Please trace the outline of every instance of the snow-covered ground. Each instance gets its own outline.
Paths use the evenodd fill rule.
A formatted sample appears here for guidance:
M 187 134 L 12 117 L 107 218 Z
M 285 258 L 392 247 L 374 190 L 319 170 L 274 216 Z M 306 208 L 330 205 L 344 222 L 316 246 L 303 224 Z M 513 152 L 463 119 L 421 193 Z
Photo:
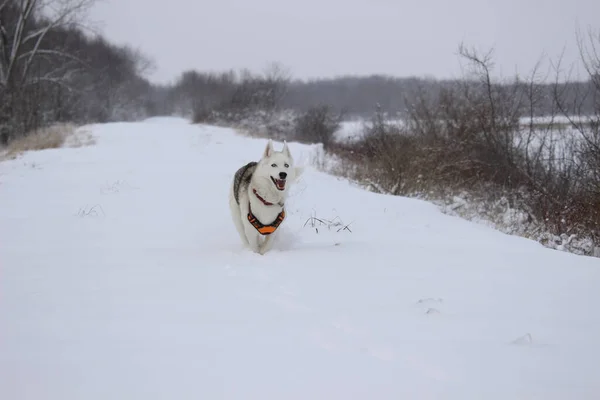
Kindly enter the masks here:
M 243 249 L 229 215 L 227 197 L 231 176 L 240 165 L 261 156 L 266 140 L 243 137 L 228 129 L 193 125 L 169 117 L 138 123 L 118 123 L 92 126 L 96 146 L 29 153 L 18 159 L 0 162 L 0 400 L 202 399 L 600 399 L 600 312 L 600 260 L 547 249 L 537 243 L 440 213 L 434 205 L 418 200 L 374 194 L 351 186 L 345 181 L 308 168 L 292 193 L 281 237 L 272 252 L 262 257 Z M 309 159 L 312 147 L 290 144 L 298 160 Z M 333 226 L 314 226 L 311 217 L 333 220 Z

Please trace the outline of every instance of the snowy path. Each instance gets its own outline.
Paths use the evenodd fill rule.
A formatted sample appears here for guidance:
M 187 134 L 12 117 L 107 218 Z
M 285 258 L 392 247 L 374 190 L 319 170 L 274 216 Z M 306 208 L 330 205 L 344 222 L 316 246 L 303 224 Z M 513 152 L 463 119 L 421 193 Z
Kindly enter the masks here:
M 231 176 L 241 164 L 259 157 L 266 141 L 238 136 L 227 129 L 189 125 L 181 120 L 167 118 L 132 124 L 95 125 L 96 146 L 30 153 L 17 160 L 0 162 L 0 400 L 208 399 L 600 399 L 600 260 L 545 249 L 539 244 L 439 213 L 433 205 L 420 201 L 365 192 L 309 168 L 293 190 L 281 237 L 273 252 L 261 257 L 242 249 L 229 215 L 227 196 Z M 351 231 L 303 226 L 311 215 L 351 223 Z M 300 161 L 312 148 L 292 143 L 291 150 Z

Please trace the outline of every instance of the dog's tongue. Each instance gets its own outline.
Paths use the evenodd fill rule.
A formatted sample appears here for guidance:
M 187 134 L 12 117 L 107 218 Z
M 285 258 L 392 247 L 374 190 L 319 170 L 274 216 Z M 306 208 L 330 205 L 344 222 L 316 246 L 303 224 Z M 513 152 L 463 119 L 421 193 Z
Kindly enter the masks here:
M 276 183 L 278 188 L 283 190 L 285 187 L 285 182 L 286 184 L 285 180 L 277 180 Z

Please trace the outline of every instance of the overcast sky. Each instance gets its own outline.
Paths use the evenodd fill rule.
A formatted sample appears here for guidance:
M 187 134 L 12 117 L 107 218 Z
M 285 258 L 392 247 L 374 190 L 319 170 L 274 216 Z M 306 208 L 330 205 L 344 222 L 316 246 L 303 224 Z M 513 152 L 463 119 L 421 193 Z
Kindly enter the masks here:
M 103 0 L 95 6 L 91 16 L 108 39 L 120 44 L 128 44 L 138 48 L 154 59 L 156 67 L 149 79 L 162 83 L 172 81 L 185 69 L 218 70 L 248 68 L 255 71 L 262 70 L 270 61 L 278 61 L 289 68 L 295 78 L 328 77 L 347 74 L 360 75 L 378 73 L 400 76 L 434 76 L 439 78 L 454 77 L 460 75 L 460 64 L 456 52 L 461 41 L 484 50 L 494 47 L 498 72 L 504 75 L 528 72 L 542 54 L 555 60 L 567 45 L 565 57 L 570 64 L 576 61 L 575 35 L 578 27 L 585 31 L 590 27 L 600 32 L 600 0 L 292 0 Z

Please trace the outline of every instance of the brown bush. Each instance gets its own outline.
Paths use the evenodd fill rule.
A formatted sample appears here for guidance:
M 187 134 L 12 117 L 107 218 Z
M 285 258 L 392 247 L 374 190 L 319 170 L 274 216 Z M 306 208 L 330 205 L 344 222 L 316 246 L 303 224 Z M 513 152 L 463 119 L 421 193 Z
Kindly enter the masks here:
M 314 106 L 301 115 L 297 117 L 294 123 L 293 134 L 294 139 L 301 142 L 316 143 L 322 143 L 326 150 L 333 141 L 335 132 L 339 130 L 342 114 L 337 114 L 329 107 L 324 105 L 322 106 Z
M 330 150 L 344 162 L 344 174 L 369 184 L 379 191 L 386 193 L 441 198 L 463 191 L 491 201 L 503 196 L 509 199 L 511 207 L 526 211 L 529 221 L 534 221 L 555 235 L 574 234 L 593 238 L 597 247 L 600 242 L 600 101 L 596 116 L 582 124 L 573 119 L 570 125 L 553 121 L 562 109 L 564 117 L 574 107 L 560 104 L 564 98 L 577 99 L 577 95 L 556 94 L 555 114 L 549 115 L 549 123 L 535 123 L 533 117 L 538 114 L 539 94 L 534 76 L 526 83 L 517 79 L 510 84 L 494 84 L 490 72 L 491 58 L 461 48 L 461 54 L 468 60 L 474 76 L 446 87 L 434 99 L 421 92 L 409 110 L 405 128 L 388 124 L 377 112 L 360 141 L 333 146 Z M 590 84 L 590 92 L 600 100 L 600 87 Z M 521 116 L 530 116 L 529 124 L 521 124 Z

